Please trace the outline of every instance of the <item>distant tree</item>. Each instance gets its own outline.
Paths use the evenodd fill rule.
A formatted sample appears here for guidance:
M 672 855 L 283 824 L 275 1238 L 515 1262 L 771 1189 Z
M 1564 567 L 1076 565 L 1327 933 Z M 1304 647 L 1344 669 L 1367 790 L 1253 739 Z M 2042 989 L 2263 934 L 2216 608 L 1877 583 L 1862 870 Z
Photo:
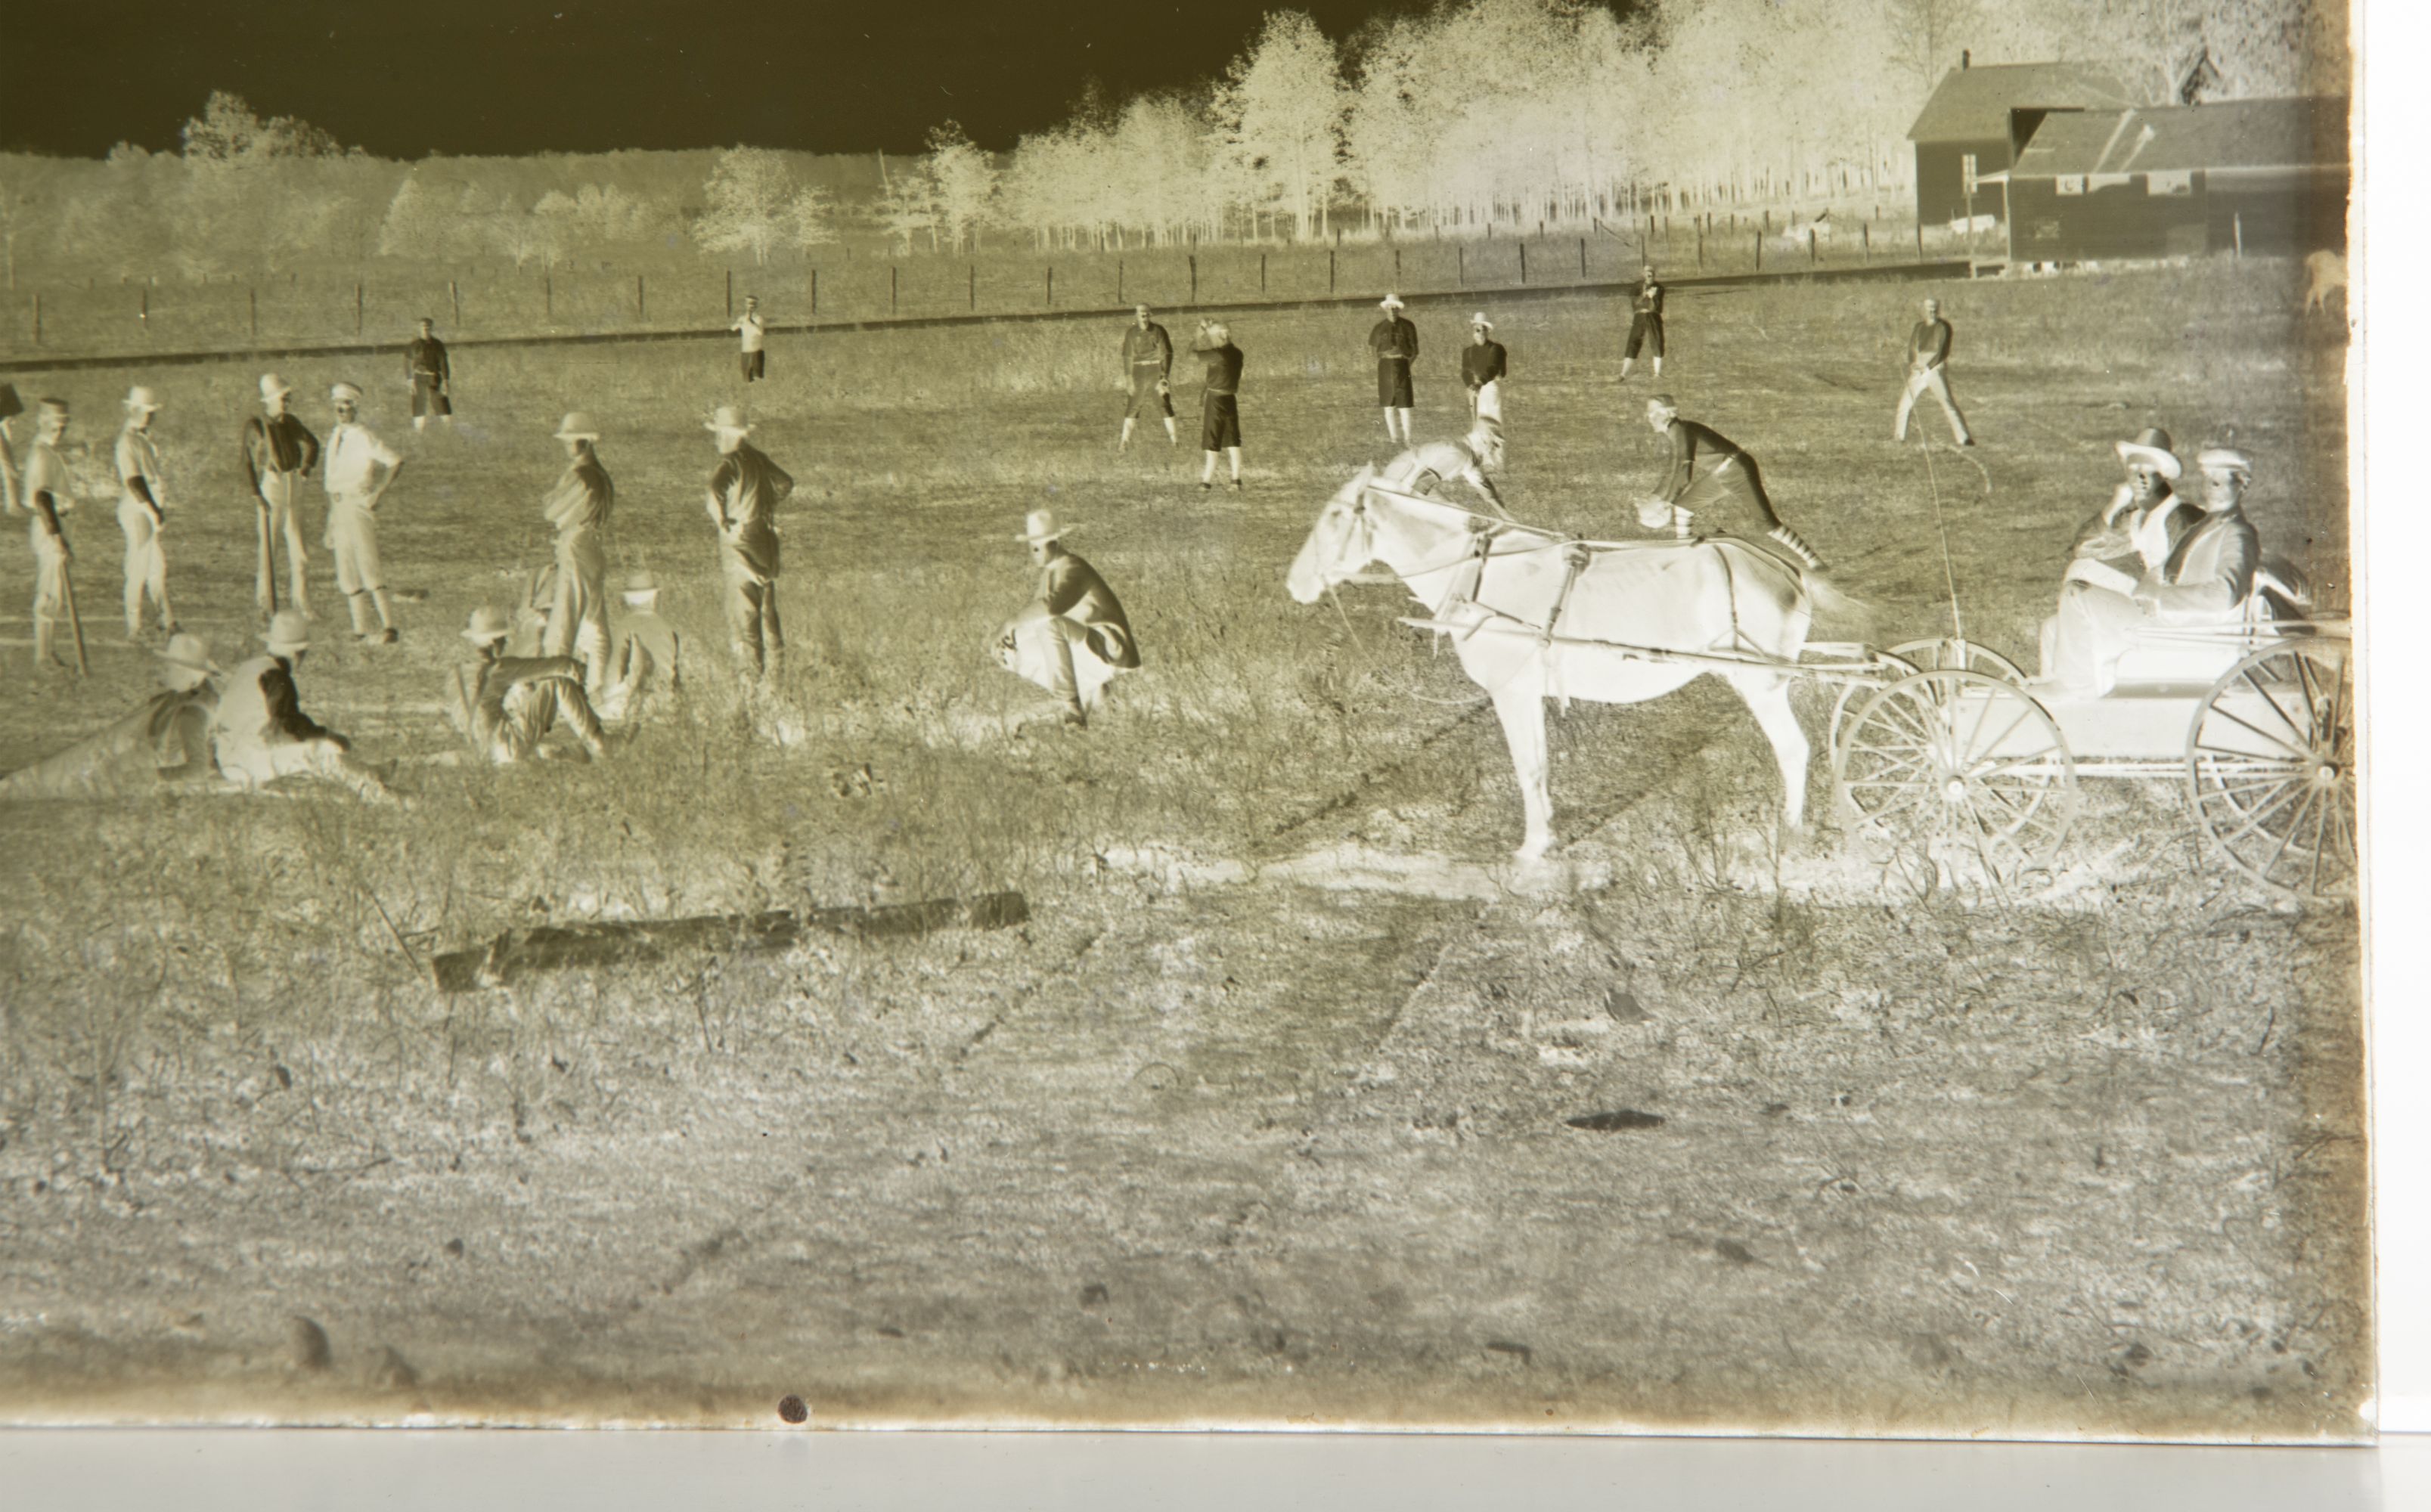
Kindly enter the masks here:
M 1342 121 L 1349 103 L 1333 44 L 1306 14 L 1295 10 L 1269 13 L 1251 50 L 1234 60 L 1216 96 L 1213 120 L 1227 159 L 1229 176 L 1250 191 L 1253 204 L 1264 203 L 1292 214 L 1295 239 L 1328 234 L 1328 209 L 1340 168 Z
M 750 250 L 756 265 L 764 265 L 769 251 L 785 240 L 793 215 L 797 190 L 783 154 L 765 148 L 738 147 L 720 152 L 705 190 L 706 207 L 694 225 L 694 238 L 701 247 L 710 251 Z
M 957 122 L 948 121 L 930 132 L 925 167 L 934 193 L 936 227 L 953 246 L 977 249 L 980 227 L 993 212 L 997 172 L 988 155 L 973 144 Z
M 347 207 L 329 182 L 308 170 L 350 156 L 330 133 L 289 116 L 263 121 L 239 95 L 214 91 L 201 112 L 181 128 L 182 186 L 174 197 L 175 256 L 190 274 L 201 276 L 240 267 L 277 266 L 295 255 L 316 250 Z
M 832 220 L 834 207 L 833 198 L 826 190 L 813 186 L 805 186 L 797 191 L 788 207 L 786 242 L 792 246 L 805 250 L 816 246 L 833 244 L 840 240 Z
M 890 240 L 899 242 L 903 253 L 910 253 L 917 237 L 927 234 L 934 250 L 941 215 L 936 187 L 926 167 L 916 162 L 897 165 L 886 170 L 877 212 L 878 223 Z

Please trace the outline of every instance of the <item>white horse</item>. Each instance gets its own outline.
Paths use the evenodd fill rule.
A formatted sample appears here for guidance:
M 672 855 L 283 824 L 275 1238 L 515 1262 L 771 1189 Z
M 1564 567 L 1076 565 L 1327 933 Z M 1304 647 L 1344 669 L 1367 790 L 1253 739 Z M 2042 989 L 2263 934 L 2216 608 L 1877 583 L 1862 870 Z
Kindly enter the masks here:
M 1802 823 L 1810 744 L 1792 711 L 1787 693 L 1814 613 L 1801 571 L 1762 549 L 1730 539 L 1585 544 L 1374 485 L 1372 468 L 1364 468 L 1321 511 L 1286 580 L 1294 599 L 1308 604 L 1372 562 L 1389 566 L 1431 612 L 1431 623 L 1450 628 L 1463 668 L 1493 699 L 1515 766 L 1526 818 L 1521 861 L 1539 859 L 1553 844 L 1544 700 L 1549 697 L 1627 704 L 1660 697 L 1710 671 L 1731 684 L 1747 703 L 1775 751 L 1784 786 L 1784 824 L 1794 832 Z M 1619 647 L 1712 658 L 1674 661 L 1635 654 Z

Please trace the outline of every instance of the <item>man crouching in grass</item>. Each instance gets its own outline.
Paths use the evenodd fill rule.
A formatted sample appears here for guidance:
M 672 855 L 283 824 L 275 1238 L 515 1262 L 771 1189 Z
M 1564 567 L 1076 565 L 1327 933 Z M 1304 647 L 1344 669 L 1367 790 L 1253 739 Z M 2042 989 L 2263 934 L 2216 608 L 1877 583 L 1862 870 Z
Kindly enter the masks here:
M 996 637 L 1000 665 L 1052 694 L 1059 701 L 1058 716 L 1066 726 L 1086 726 L 1088 712 L 1101 705 L 1104 689 L 1119 671 L 1136 669 L 1142 664 L 1130 625 L 1117 598 L 1090 563 L 1059 545 L 1066 528 L 1060 527 L 1050 510 L 1031 511 L 1021 539 L 1040 570 L 1036 598 Z
M 495 607 L 485 606 L 473 613 L 462 637 L 472 647 L 476 661 L 451 674 L 444 699 L 452 722 L 483 759 L 502 766 L 542 755 L 542 742 L 562 718 L 590 759 L 605 761 L 607 752 L 601 727 L 583 689 L 583 663 L 569 657 L 515 658 L 503 655 L 511 629 L 507 616 Z

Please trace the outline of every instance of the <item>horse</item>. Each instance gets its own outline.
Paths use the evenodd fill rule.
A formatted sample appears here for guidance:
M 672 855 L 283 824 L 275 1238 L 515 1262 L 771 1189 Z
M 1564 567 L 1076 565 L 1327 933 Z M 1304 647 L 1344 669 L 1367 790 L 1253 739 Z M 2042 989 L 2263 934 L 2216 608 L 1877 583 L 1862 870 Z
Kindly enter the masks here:
M 1766 551 L 1733 538 L 1587 543 L 1380 487 L 1366 466 L 1325 504 L 1286 578 L 1288 592 L 1307 605 L 1372 562 L 1389 566 L 1431 613 L 1428 625 L 1451 631 L 1463 669 L 1492 698 L 1515 767 L 1526 821 L 1520 862 L 1544 857 L 1553 841 L 1544 702 L 1548 697 L 1629 704 L 1663 697 L 1710 671 L 1738 692 L 1774 749 L 1784 787 L 1783 824 L 1793 834 L 1802 827 L 1810 744 L 1791 708 L 1787 691 L 1815 613 L 1805 573 Z M 1677 652 L 1698 660 L 1668 660 L 1644 652 Z

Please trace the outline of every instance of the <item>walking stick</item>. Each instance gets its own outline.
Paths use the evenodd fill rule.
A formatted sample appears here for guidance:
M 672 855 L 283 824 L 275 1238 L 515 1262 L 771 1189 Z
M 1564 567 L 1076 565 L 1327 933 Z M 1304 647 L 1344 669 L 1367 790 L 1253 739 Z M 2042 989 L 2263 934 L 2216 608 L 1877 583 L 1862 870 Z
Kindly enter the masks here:
M 42 516 L 47 529 L 61 554 L 60 574 L 61 597 L 70 618 L 79 677 L 89 676 L 89 664 L 84 633 L 74 596 L 70 567 L 72 556 L 52 498 L 45 492 L 37 494 L 35 502 Z

